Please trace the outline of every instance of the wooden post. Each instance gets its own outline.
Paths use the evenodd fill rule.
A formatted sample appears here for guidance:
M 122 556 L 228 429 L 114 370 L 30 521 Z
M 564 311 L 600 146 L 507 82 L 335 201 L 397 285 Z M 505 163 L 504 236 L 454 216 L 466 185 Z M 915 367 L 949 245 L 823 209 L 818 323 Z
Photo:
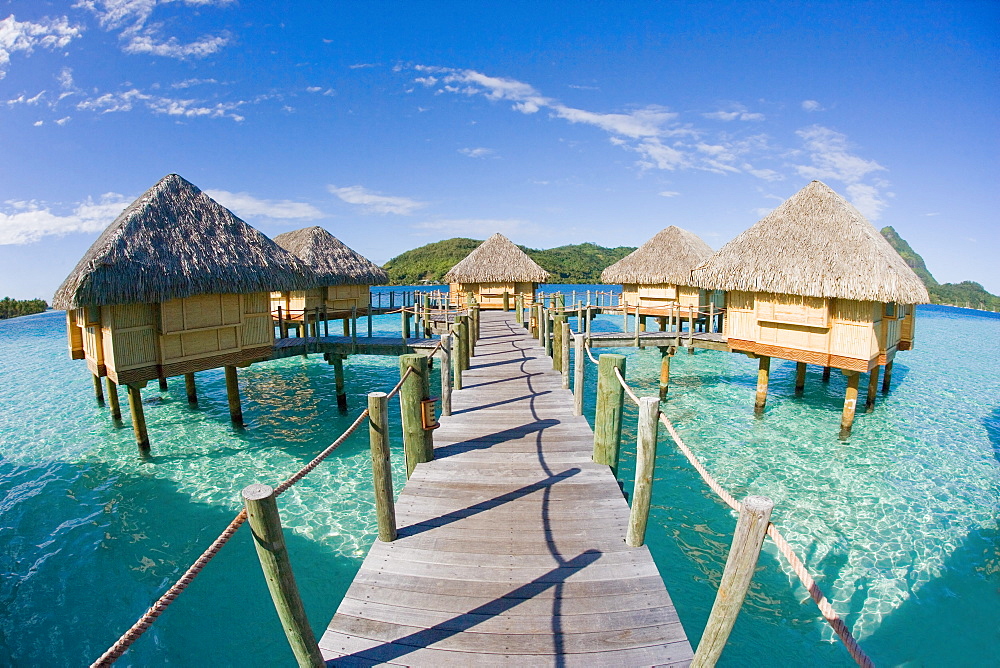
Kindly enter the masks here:
M 168 385 L 166 377 L 159 377 L 158 379 L 159 391 L 168 391 Z
M 192 405 L 197 405 L 198 401 L 197 394 L 197 390 L 195 382 L 195 374 L 193 372 L 185 374 L 185 386 L 188 402 Z
M 561 318 L 560 349 L 560 368 L 562 375 L 562 389 L 570 389 L 570 341 L 571 337 L 570 326 L 566 321 L 566 317 L 564 314 Z
M 434 460 L 433 449 L 432 430 L 423 428 L 422 413 L 422 401 L 429 398 L 429 376 L 427 368 L 427 357 L 419 354 L 400 355 L 400 370 L 401 376 L 409 368 L 414 369 L 404 381 L 399 392 L 403 439 L 407 475 L 408 479 L 418 463 L 428 462 Z
M 669 387 L 671 356 L 672 356 L 668 349 L 661 349 L 661 363 L 659 385 L 659 397 L 662 402 L 667 396 Z
M 771 499 L 760 496 L 748 496 L 742 503 L 735 533 L 715 601 L 692 664 L 692 668 L 708 668 L 715 665 L 721 655 L 743 603 L 755 570 L 773 506 Z
M 389 443 L 388 404 L 387 394 L 383 392 L 372 392 L 368 394 L 369 429 L 374 491 L 379 540 L 390 543 L 396 539 L 397 533 Z
M 828 366 L 824 366 L 822 374 L 822 382 L 829 382 L 830 378 L 831 368 Z
M 688 308 L 688 350 L 689 354 L 693 354 L 694 350 L 693 348 L 694 322 L 694 308 L 690 306 Z
M 456 367 L 460 372 L 468 369 L 470 365 L 470 360 L 468 340 L 469 332 L 468 315 L 457 315 L 455 325 L 457 329 L 458 343 L 458 351 L 456 363 Z M 461 389 L 460 374 L 456 383 L 456 389 Z
M 714 301 L 710 301 L 709 306 L 709 313 L 708 326 L 706 331 L 710 333 L 715 332 L 715 306 Z
M 543 343 L 545 355 L 551 357 L 553 353 L 553 344 L 551 332 L 552 321 L 550 318 L 550 312 L 544 309 L 542 323 Z
M 352 305 L 351 309 L 350 324 L 350 332 L 352 348 L 352 353 L 356 352 L 357 340 L 357 309 L 356 305 Z
M 656 454 L 659 407 L 658 399 L 651 397 L 639 397 L 635 481 L 626 539 L 626 544 L 632 547 L 643 546 L 650 506 Z
M 339 410 L 346 411 L 348 407 L 345 387 L 344 364 L 344 355 L 337 353 L 330 353 L 330 363 L 334 366 L 335 378 L 335 385 L 337 405 Z
M 803 362 L 797 362 L 796 369 L 795 394 L 799 395 L 803 393 L 804 389 L 807 364 Z
M 367 324 L 367 337 L 372 339 L 373 333 L 373 309 L 371 305 L 369 305 L 366 316 Z
M 100 377 L 94 373 L 92 376 L 93 380 L 93 384 L 95 395 L 96 400 L 99 405 L 103 405 L 105 400 L 104 395 L 103 389 Z
M 243 426 L 243 419 L 238 382 L 237 370 L 235 366 L 226 365 L 225 368 L 225 376 L 229 408 L 232 421 L 234 425 Z
M 423 314 L 424 336 L 426 338 L 431 338 L 433 334 L 432 328 L 433 324 L 431 301 L 431 296 L 428 294 L 423 296 Z
M 107 393 L 111 410 L 111 415 L 114 421 L 121 421 L 122 417 L 118 393 L 117 385 L 110 377 L 106 377 Z
M 628 333 L 628 316 L 627 305 L 622 305 L 623 317 L 623 333 Z
M 441 393 L 441 416 L 451 416 L 452 374 L 452 337 L 448 332 L 441 335 L 441 366 L 440 371 Z
M 142 403 L 141 390 L 137 385 L 127 385 L 127 392 L 133 428 L 137 444 L 141 454 L 148 454 L 150 450 L 150 444 L 148 436 Z
M 885 366 L 885 369 L 882 384 L 882 393 L 888 393 L 890 389 L 891 377 L 893 366 L 893 360 L 889 360 Z
M 873 412 L 875 406 L 879 380 L 880 366 L 876 365 L 869 371 L 869 381 L 867 391 L 865 412 L 869 413 Z
M 574 415 L 583 415 L 583 410 L 585 383 L 585 373 L 587 361 L 585 357 L 586 353 L 584 349 L 585 341 L 585 335 L 577 333 L 573 336 L 574 342 L 574 379 L 573 383 L 574 401 Z
M 640 326 L 639 328 L 640 321 L 639 306 L 637 305 L 635 309 L 635 333 L 634 346 L 637 348 L 641 348 L 640 341 Z
M 282 311 L 282 307 L 279 305 L 277 309 L 278 329 L 280 338 L 287 338 L 287 328 L 284 320 Z
M 519 325 L 524 323 L 524 303 L 523 294 L 519 293 L 515 297 L 516 321 Z
M 592 311 L 590 307 L 588 306 L 585 313 L 585 325 L 584 332 L 589 339 L 591 333 Z
M 563 326 L 566 322 L 566 316 L 560 313 L 553 317 L 552 322 L 553 341 L 552 342 L 552 368 L 558 371 L 562 371 L 562 355 L 564 330 Z
M 594 425 L 594 453 L 593 458 L 596 463 L 608 465 L 611 469 L 613 474 L 617 476 L 619 457 L 619 448 L 621 433 L 624 391 L 614 372 L 616 368 L 625 376 L 626 356 L 613 354 L 604 354 L 599 357 L 596 411 Z
M 351 332 L 350 320 L 348 316 L 343 317 L 343 336 L 348 337 L 350 336 Z
M 455 342 L 453 349 L 452 361 L 453 389 L 458 390 L 462 390 L 462 370 L 463 348 L 461 328 L 458 322 L 454 322 L 451 326 L 452 337 Z
M 510 308 L 510 296 L 509 292 L 505 290 L 503 293 L 503 308 L 504 312 L 509 312 Z
M 847 440 L 850 436 L 854 420 L 857 400 L 860 373 L 855 371 L 843 371 L 847 377 L 847 387 L 845 393 L 845 398 L 841 422 L 840 434 L 839 436 L 840 440 Z
M 253 484 L 243 488 L 242 493 L 256 549 L 273 602 L 298 665 L 318 667 L 325 666 L 298 592 L 284 538 L 273 488 L 263 484 Z
M 470 311 L 471 315 L 469 345 L 469 354 L 470 358 L 475 355 L 475 347 L 481 335 L 480 330 L 480 309 L 478 305 L 474 304 Z
M 770 362 L 771 358 L 767 356 L 760 356 L 755 404 L 754 410 L 756 415 L 759 416 L 763 414 L 767 398 Z
M 410 314 L 404 309 L 400 312 L 401 318 L 401 335 L 403 339 L 409 339 L 411 334 L 410 329 Z
M 645 315 L 640 315 L 638 312 L 638 306 L 637 308 L 638 330 L 640 332 L 647 332 L 647 320 Z

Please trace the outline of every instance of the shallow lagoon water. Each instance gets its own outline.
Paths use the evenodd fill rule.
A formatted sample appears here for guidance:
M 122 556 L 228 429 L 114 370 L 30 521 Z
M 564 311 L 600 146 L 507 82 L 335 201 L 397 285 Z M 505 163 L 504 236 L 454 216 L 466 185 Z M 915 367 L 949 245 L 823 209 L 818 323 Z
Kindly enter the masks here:
M 916 349 L 897 356 L 892 389 L 871 414 L 859 413 L 850 442 L 836 440 L 845 382 L 839 373 L 826 385 L 810 367 L 804 396 L 793 397 L 794 364 L 774 360 L 767 414 L 756 420 L 752 407 L 757 364 L 744 356 L 706 351 L 675 356 L 665 412 L 712 473 L 738 497 L 766 493 L 776 501 L 774 519 L 878 665 L 996 665 L 1000 603 L 1000 317 L 944 307 L 920 307 Z M 66 358 L 62 313 L 52 312 L 0 323 L 0 665 L 86 664 L 93 660 L 171 584 L 239 510 L 239 489 L 253 482 L 279 483 L 340 434 L 363 407 L 366 392 L 391 388 L 399 374 L 395 358 L 356 356 L 345 364 L 350 410 L 337 412 L 332 370 L 316 355 L 256 364 L 240 373 L 247 429 L 230 427 L 222 371 L 198 373 L 199 408 L 189 408 L 179 378 L 162 394 L 153 383 L 143 391 L 154 457 L 139 459 L 127 418 L 118 428 L 95 402 L 85 365 Z M 118 665 L 289 665 L 292 661 L 245 528 L 230 543 Z M 290 550 L 309 618 L 318 632 L 332 615 L 376 533 L 366 430 L 362 429 L 319 468 L 280 499 Z M 648 541 L 693 644 L 706 621 L 736 520 L 661 433 Z M 768 544 L 722 663 L 726 665 L 850 665 L 850 660 L 774 548 Z M 660 354 L 655 349 L 627 352 L 629 383 L 655 395 Z M 622 478 L 630 480 L 634 458 L 634 410 L 624 432 Z M 403 479 L 396 417 L 393 442 L 397 488 Z M 398 315 L 376 318 L 376 331 L 398 331 Z M 594 326 L 618 330 L 621 318 L 601 317 Z M 589 366 L 587 407 L 593 411 L 594 366 Z

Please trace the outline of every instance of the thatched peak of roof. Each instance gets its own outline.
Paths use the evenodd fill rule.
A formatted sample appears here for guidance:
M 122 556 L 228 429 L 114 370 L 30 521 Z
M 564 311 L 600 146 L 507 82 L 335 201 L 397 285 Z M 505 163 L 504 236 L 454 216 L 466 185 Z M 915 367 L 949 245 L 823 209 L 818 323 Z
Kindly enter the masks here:
M 603 283 L 632 284 L 669 284 L 690 285 L 691 270 L 709 257 L 714 251 L 699 237 L 693 233 L 675 226 L 669 226 L 659 232 L 636 250 L 605 269 L 600 276 Z
M 316 276 L 303 263 L 180 176 L 170 173 L 136 200 L 104 230 L 57 291 L 53 301 L 54 308 L 67 309 L 83 306 L 157 302 L 203 294 L 256 292 L 306 289 L 317 286 Z
M 274 237 L 274 242 L 306 263 L 316 273 L 321 285 L 382 285 L 388 282 L 388 275 L 383 269 L 347 246 L 322 227 L 314 226 L 284 233 Z
M 445 276 L 445 280 L 469 283 L 516 282 L 545 282 L 550 275 L 525 253 L 502 234 L 495 233 L 450 270 Z
M 820 181 L 813 181 L 761 220 L 738 236 L 693 271 L 692 283 L 700 288 L 788 294 L 816 297 L 908 303 L 925 303 L 930 300 L 925 286 L 895 250 L 857 209 Z

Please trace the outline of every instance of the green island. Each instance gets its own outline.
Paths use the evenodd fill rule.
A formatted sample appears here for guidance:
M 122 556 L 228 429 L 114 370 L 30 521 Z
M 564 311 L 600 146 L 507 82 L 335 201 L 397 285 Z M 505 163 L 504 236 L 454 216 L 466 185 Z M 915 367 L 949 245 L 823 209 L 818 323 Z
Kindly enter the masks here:
M 551 283 L 574 283 L 591 284 L 600 282 L 600 274 L 607 267 L 634 251 L 635 247 L 624 246 L 609 248 L 592 243 L 581 243 L 561 246 L 543 250 L 518 246 L 533 260 L 552 274 Z M 389 260 L 383 267 L 388 272 L 390 285 L 440 284 L 448 270 L 480 245 L 482 241 L 469 238 L 458 237 L 424 245 L 405 252 Z M 890 225 L 881 229 L 881 233 L 927 286 L 932 303 L 995 311 L 1000 310 L 1000 296 L 989 293 L 978 283 L 971 281 L 956 283 L 939 283 L 926 267 L 924 260 Z
M 44 312 L 48 307 L 47 302 L 41 299 L 17 300 L 5 296 L 0 302 L 0 319 L 5 319 Z

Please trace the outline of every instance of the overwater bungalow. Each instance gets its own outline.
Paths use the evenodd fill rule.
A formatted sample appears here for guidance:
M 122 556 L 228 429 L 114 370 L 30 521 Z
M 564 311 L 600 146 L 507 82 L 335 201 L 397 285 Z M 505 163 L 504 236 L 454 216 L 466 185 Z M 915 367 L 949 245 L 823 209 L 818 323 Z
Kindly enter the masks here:
M 842 439 L 851 433 L 860 372 L 870 372 L 868 410 L 872 408 L 881 367 L 887 369 L 883 386 L 887 391 L 894 354 L 913 345 L 915 305 L 929 301 L 927 290 L 915 273 L 864 216 L 852 205 L 820 181 L 813 181 L 692 271 L 692 284 L 706 290 L 726 290 L 727 312 L 724 331 L 731 349 L 758 357 L 760 367 L 756 409 L 763 412 L 771 356 L 798 362 L 797 391 L 803 387 L 807 363 L 823 366 L 826 378 L 831 367 L 842 370 L 848 378 L 841 432 Z
M 194 372 L 225 366 L 233 422 L 242 422 L 235 368 L 270 357 L 275 337 L 270 313 L 269 292 L 276 290 L 305 290 L 316 286 L 316 276 L 300 261 L 180 176 L 167 175 L 125 209 L 97 239 L 54 295 L 53 307 L 66 310 L 70 354 L 73 359 L 84 359 L 93 375 L 99 400 L 103 400 L 100 377 L 106 377 L 113 414 L 119 417 L 117 385 L 126 385 L 137 440 L 142 451 L 149 447 L 139 390 L 149 381 L 185 374 L 189 399 L 194 400 Z
M 665 315 L 678 307 L 685 309 L 699 309 L 714 301 L 717 307 L 723 307 L 723 293 L 702 290 L 691 285 L 691 271 L 714 252 L 702 239 L 695 234 L 675 226 L 670 226 L 662 230 L 633 252 L 606 268 L 601 275 L 602 282 L 622 285 L 621 304 L 633 313 L 637 307 L 642 323 L 639 327 L 644 328 L 644 316 L 657 316 L 661 318 L 661 329 Z
M 283 319 L 301 323 L 304 312 L 318 309 L 326 318 L 335 319 L 367 314 L 369 307 L 371 286 L 387 284 L 389 276 L 383 269 L 347 246 L 322 227 L 314 226 L 280 234 L 274 238 L 274 242 L 306 263 L 317 276 L 319 286 L 308 290 L 276 291 L 271 293 L 271 308 L 275 315 L 280 306 Z
M 505 301 L 512 307 L 518 295 L 523 297 L 525 306 L 533 305 L 538 284 L 549 279 L 549 274 L 504 235 L 497 233 L 490 237 L 444 275 L 449 287 L 452 304 L 461 304 L 468 293 L 472 293 L 482 309 L 503 309 Z

